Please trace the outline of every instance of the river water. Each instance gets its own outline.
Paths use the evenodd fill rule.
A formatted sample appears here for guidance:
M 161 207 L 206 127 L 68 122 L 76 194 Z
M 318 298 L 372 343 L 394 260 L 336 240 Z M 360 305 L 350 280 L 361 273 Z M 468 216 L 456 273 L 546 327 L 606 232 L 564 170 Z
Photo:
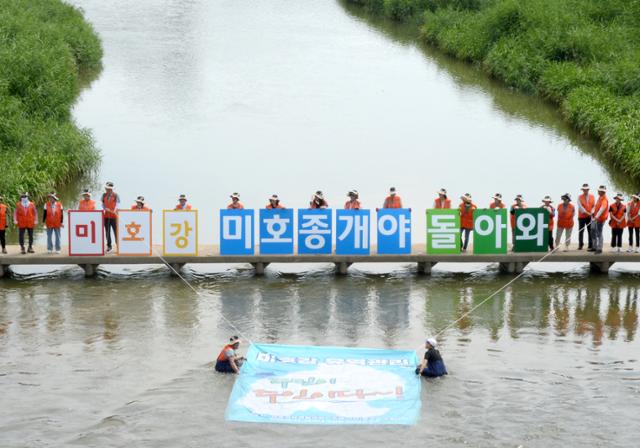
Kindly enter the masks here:
M 637 337 L 640 278 L 635 265 L 618 266 L 606 276 L 591 276 L 584 265 L 536 267 L 440 336 L 441 350 L 451 374 L 446 379 L 423 382 L 423 410 L 416 427 L 316 427 L 225 423 L 224 412 L 234 378 L 213 373 L 211 362 L 232 330 L 220 315 L 232 321 L 250 339 L 261 342 L 407 349 L 419 346 L 425 336 L 439 332 L 512 278 L 498 274 L 496 266 L 475 265 L 435 267 L 432 277 L 417 277 L 413 265 L 353 266 L 348 276 L 335 277 L 328 266 L 272 266 L 263 279 L 238 266 L 189 266 L 186 277 L 203 292 L 199 298 L 163 269 L 144 267 L 102 270 L 97 279 L 85 280 L 78 269 L 18 268 L 16 277 L 0 284 L 0 386 L 4 397 L 0 413 L 1 447 L 68 446 L 394 446 L 398 444 L 477 447 L 636 446 L 640 421 L 640 352 Z M 331 204 L 340 204 L 347 189 L 358 188 L 366 206 L 376 207 L 391 184 L 397 186 L 408 205 L 426 209 L 438 187 L 447 186 L 454 196 L 469 191 L 482 203 L 497 190 L 509 197 L 522 191 L 534 204 L 545 194 L 573 193 L 583 181 L 630 188 L 594 158 L 595 146 L 569 131 L 549 105 L 499 86 L 474 69 L 414 44 L 410 30 L 364 17 L 359 9 L 331 1 L 123 1 L 75 0 L 102 36 L 105 48 L 104 72 L 83 94 L 74 112 L 79 125 L 92 129 L 104 157 L 97 181 L 113 180 L 126 202 L 143 193 L 156 210 L 173 206 L 173 198 L 184 191 L 205 217 L 200 240 L 210 244 L 217 238 L 213 217 L 232 191 L 239 190 L 247 206 L 258 207 L 275 191 L 289 207 L 303 207 L 313 190 L 324 189 Z M 414 233 L 425 225 L 417 218 Z

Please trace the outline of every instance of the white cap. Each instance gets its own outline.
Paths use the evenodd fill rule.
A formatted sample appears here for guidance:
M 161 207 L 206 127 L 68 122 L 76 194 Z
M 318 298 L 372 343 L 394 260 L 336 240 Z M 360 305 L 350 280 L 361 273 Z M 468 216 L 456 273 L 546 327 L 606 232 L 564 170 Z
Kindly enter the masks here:
M 435 348 L 437 346 L 437 342 L 435 338 L 431 337 L 432 338 L 427 338 L 425 342 L 429 344 Z

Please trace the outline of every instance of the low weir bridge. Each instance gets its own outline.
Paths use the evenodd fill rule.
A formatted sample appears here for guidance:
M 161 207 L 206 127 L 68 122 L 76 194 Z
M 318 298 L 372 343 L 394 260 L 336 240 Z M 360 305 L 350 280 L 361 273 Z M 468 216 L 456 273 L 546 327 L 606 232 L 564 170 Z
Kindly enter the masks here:
M 164 265 L 166 261 L 177 273 L 187 264 L 249 264 L 253 266 L 256 275 L 263 275 L 267 266 L 273 263 L 331 263 L 335 265 L 337 274 L 346 274 L 349 267 L 355 263 L 416 263 L 420 274 L 430 274 L 434 265 L 441 263 L 498 263 L 501 273 L 520 274 L 529 263 L 539 262 L 544 256 L 543 263 L 588 263 L 592 272 L 606 273 L 614 263 L 637 263 L 640 271 L 640 253 L 606 252 L 599 254 L 582 250 L 557 251 L 551 254 L 539 253 L 473 254 L 471 249 L 468 253 L 454 254 L 427 254 L 423 245 L 414 245 L 411 254 L 395 255 L 377 255 L 372 247 L 372 255 L 339 255 L 335 254 L 317 255 L 259 255 L 239 256 L 221 255 L 217 246 L 199 246 L 198 256 L 161 256 L 163 249 L 159 246 L 154 248 L 153 255 L 145 256 L 133 256 L 110 254 L 102 256 L 71 256 L 63 254 L 49 254 L 41 248 L 36 248 L 36 254 L 20 255 L 18 246 L 8 247 L 9 255 L 0 255 L 0 277 L 8 276 L 11 272 L 11 266 L 47 265 L 77 265 L 83 269 L 86 277 L 96 276 L 99 265 Z

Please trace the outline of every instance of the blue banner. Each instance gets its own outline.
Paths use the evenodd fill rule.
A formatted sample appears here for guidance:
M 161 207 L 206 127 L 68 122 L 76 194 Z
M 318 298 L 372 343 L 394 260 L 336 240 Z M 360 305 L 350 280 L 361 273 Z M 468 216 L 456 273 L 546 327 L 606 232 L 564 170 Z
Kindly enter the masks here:
M 343 255 L 369 255 L 370 251 L 370 210 L 337 210 L 336 227 L 336 254 Z
M 411 214 L 409 209 L 379 209 L 377 219 L 377 254 L 411 254 Z
M 307 209 L 309 210 L 298 209 L 298 254 L 332 254 L 332 209 Z
M 294 253 L 294 213 L 292 209 L 261 209 L 259 213 L 260 224 L 260 254 L 288 255 Z
M 225 209 L 220 211 L 220 251 L 221 255 L 253 255 L 255 250 L 254 233 L 254 210 L 247 210 Z
M 327 347 L 254 344 L 249 349 L 246 360 L 232 390 L 226 413 L 226 419 L 234 421 L 297 424 L 397 424 L 408 425 L 415 424 L 421 410 L 421 378 L 414 372 L 417 365 L 416 353 L 412 351 Z

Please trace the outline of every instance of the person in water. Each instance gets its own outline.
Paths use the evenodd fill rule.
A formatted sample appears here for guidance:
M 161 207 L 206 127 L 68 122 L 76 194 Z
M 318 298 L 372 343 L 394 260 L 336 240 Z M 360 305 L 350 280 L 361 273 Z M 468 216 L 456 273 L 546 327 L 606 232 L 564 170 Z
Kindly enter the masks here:
M 416 368 L 416 373 L 426 377 L 438 377 L 449 374 L 448 373 L 442 358 L 436 347 L 438 342 L 433 338 L 428 338 L 425 343 L 426 351 L 422 362 L 418 368 Z
M 240 345 L 240 341 L 238 336 L 232 336 L 230 339 L 228 344 L 224 346 L 217 358 L 215 370 L 222 373 L 239 373 L 242 364 L 245 359 L 246 358 L 237 356 L 237 351 Z

